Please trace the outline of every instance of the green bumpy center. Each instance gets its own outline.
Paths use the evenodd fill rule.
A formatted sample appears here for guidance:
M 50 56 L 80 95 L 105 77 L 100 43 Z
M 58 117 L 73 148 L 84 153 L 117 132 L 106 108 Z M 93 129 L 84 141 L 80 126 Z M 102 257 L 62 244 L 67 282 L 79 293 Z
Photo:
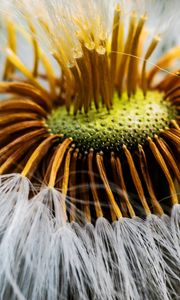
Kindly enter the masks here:
M 101 107 L 98 112 L 93 105 L 88 114 L 80 113 L 76 116 L 73 116 L 73 112 L 67 113 L 66 108 L 62 106 L 52 111 L 48 117 L 46 122 L 52 133 L 57 134 L 63 134 L 64 138 L 69 137 L 73 138 L 76 147 L 83 151 L 87 151 L 91 148 L 97 151 L 121 151 L 122 145 L 124 144 L 131 149 L 135 147 L 139 144 L 144 144 L 147 138 L 159 133 L 161 129 L 163 129 L 169 125 L 170 121 L 176 118 L 177 112 L 175 108 L 167 101 L 162 101 L 163 97 L 162 93 L 151 91 L 148 92 L 145 99 L 141 91 L 138 91 L 130 100 L 125 92 L 120 99 L 117 94 L 114 94 L 113 105 L 112 109 L 108 112 L 105 107 Z

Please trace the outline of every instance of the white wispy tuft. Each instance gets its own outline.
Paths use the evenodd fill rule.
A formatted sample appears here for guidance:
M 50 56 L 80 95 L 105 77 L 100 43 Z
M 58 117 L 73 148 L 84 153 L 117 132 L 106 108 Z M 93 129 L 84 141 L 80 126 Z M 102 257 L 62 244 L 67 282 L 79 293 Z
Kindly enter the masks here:
M 0 299 L 26 299 L 41 300 L 72 299 L 96 299 L 105 300 L 126 299 L 130 300 L 153 299 L 178 299 L 180 286 L 180 205 L 175 205 L 171 217 L 166 216 L 160 217 L 151 215 L 145 221 L 138 218 L 130 219 L 122 218 L 111 225 L 105 218 L 99 218 L 94 225 L 87 223 L 81 226 L 76 223 L 68 223 L 64 211 L 64 199 L 59 191 L 45 187 L 32 197 L 29 191 L 31 185 L 28 179 L 17 174 L 0 176 L 0 213 L 1 217 L 0 230 L 1 235 L 0 250 L 0 284 L 1 288 Z
M 177 250 L 179 259 L 180 259 L 180 205 L 178 204 L 174 206 L 172 212 L 172 217 L 171 222 L 173 238 L 174 243 Z
M 23 177 L 19 174 L 12 174 L 8 175 L 1 175 L 0 178 L 0 195 L 1 199 L 0 204 L 0 239 L 1 241 L 9 225 L 11 224 L 15 211 L 19 211 L 19 204 L 22 208 L 22 206 L 21 202 L 25 203 L 28 199 L 28 196 L 30 187 L 30 183 L 27 178 Z

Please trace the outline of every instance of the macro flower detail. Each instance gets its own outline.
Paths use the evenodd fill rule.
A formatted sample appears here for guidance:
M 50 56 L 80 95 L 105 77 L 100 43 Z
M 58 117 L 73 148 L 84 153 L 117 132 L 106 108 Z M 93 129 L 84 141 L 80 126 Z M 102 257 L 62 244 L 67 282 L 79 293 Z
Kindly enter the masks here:
M 180 135 L 179 124 L 180 79 L 177 62 L 180 57 L 180 47 L 176 45 L 160 57 L 155 64 L 148 63 L 162 40 L 159 34 L 154 35 L 149 38 L 147 32 L 148 13 L 139 14 L 134 8 L 126 15 L 124 4 L 110 2 L 111 12 L 106 1 L 99 2 L 91 0 L 89 5 L 77 0 L 70 6 L 63 1 L 50 1 L 46 0 L 34 1 L 12 0 L 4 4 L 4 10 L 12 10 L 10 15 L 4 18 L 4 24 L 7 34 L 3 79 L 0 83 L 0 93 L 5 97 L 0 103 L 0 260 L 3 269 L 0 271 L 1 299 L 178 299 L 180 263 L 179 217 L 180 213 L 178 193 L 180 177 L 179 164 Z M 20 41 L 25 40 L 32 52 L 33 67 L 29 68 L 24 62 L 17 49 L 19 34 Z

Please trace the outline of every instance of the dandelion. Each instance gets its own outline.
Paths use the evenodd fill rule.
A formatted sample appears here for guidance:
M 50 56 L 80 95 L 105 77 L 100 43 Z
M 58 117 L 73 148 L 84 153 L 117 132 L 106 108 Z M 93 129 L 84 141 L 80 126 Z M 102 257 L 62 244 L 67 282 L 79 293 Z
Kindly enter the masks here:
M 125 4 L 111 1 L 93 1 L 73 0 L 70 6 L 66 1 L 44 0 L 37 1 L 14 0 L 2 2 L 2 15 L 7 35 L 3 76 L 0 86 L 0 93 L 5 97 L 0 103 L 0 291 L 1 299 L 158 299 L 178 299 L 180 282 L 180 223 L 179 219 L 180 211 L 178 196 L 180 175 L 179 168 L 179 152 L 180 142 L 179 119 L 180 84 L 179 71 L 177 64 L 180 57 L 180 47 L 176 45 L 161 56 L 155 64 L 151 61 L 161 43 L 163 28 L 157 33 L 157 23 L 153 33 L 148 30 L 148 15 L 142 1 L 140 10 L 130 2 Z M 32 51 L 30 58 L 32 63 L 30 67 L 23 61 L 27 51 L 18 51 L 19 35 L 21 46 L 25 42 Z

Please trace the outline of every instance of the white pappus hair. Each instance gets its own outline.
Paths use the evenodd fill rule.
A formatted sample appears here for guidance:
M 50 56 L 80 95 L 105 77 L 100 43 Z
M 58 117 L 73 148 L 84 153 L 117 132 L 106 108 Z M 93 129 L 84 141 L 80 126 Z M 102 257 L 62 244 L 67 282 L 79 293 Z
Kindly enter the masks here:
M 179 276 L 180 268 L 180 225 L 179 221 L 180 205 L 175 205 L 171 217 L 166 216 L 160 217 L 151 215 L 145 221 L 138 218 L 130 219 L 122 218 L 111 225 L 105 218 L 99 218 L 94 225 L 88 223 L 81 226 L 76 223 L 67 223 L 65 218 L 61 194 L 54 189 L 44 188 L 32 197 L 28 196 L 30 185 L 28 179 L 17 174 L 0 176 L 0 213 L 1 217 L 0 230 L 1 239 L 0 250 L 0 284 L 1 288 L 0 299 L 54 299 L 108 299 L 168 299 L 178 299 L 179 294 L 180 280 Z M 56 214 L 51 213 L 53 205 Z

